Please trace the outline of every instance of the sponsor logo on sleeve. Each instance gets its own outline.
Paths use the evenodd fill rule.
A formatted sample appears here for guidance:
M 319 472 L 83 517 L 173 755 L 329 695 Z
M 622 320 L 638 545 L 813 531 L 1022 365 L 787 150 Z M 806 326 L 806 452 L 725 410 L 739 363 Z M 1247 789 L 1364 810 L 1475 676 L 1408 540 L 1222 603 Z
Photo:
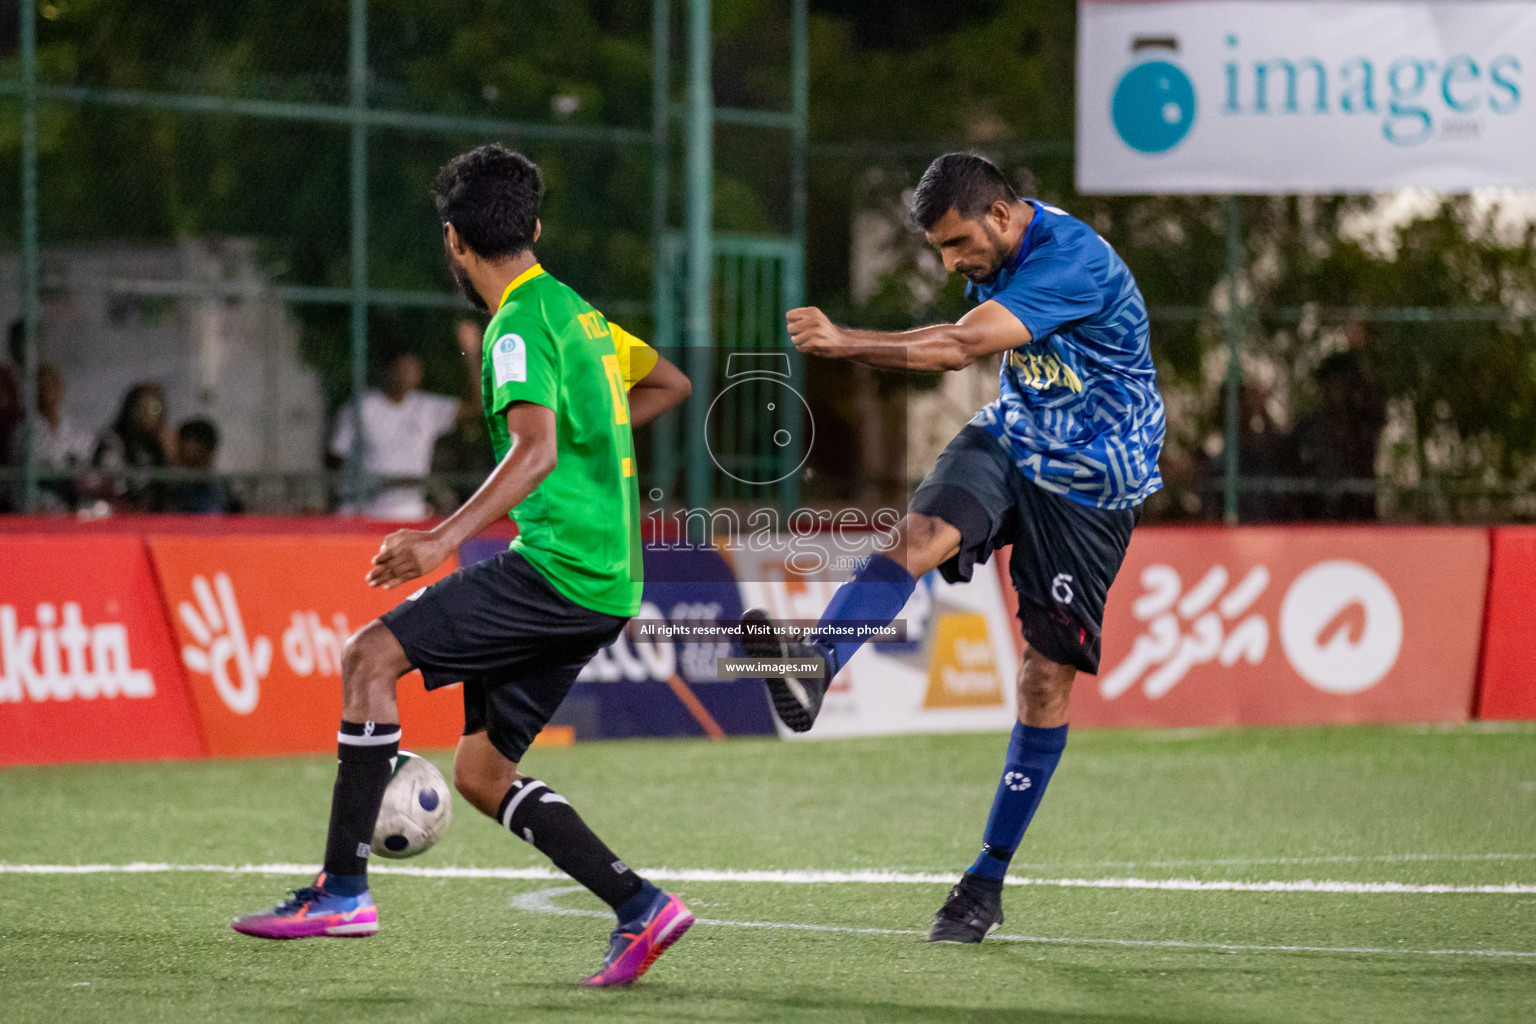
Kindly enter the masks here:
M 492 347 L 492 361 L 495 385 L 499 387 L 505 384 L 515 382 L 526 382 L 527 376 L 526 366 L 527 346 L 519 334 L 509 333 L 498 338 Z

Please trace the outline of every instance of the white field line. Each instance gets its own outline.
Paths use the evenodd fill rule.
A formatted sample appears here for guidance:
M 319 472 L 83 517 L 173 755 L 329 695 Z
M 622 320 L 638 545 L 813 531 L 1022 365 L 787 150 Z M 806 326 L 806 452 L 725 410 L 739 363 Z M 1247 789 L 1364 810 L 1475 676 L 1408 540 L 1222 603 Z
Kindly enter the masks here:
M 1331 855 L 1292 857 L 1144 860 L 1138 861 L 1112 861 L 1032 862 L 1014 861 L 1014 867 L 1046 871 L 1089 868 L 1173 868 L 1334 864 L 1461 862 L 1468 863 L 1536 860 L 1536 853 L 1429 854 Z
M 1453 885 L 1315 880 L 1279 880 L 1257 881 L 1179 879 L 1148 879 L 1132 877 L 1076 878 L 1009 877 L 1004 881 L 1008 886 L 1133 890 L 1256 892 L 1271 893 L 1536 895 L 1536 884 Z M 953 884 L 955 873 L 917 873 L 882 870 L 728 870 L 655 868 L 641 871 L 647 878 L 670 882 L 799 884 Z M 319 866 L 298 864 L 220 865 L 135 862 L 127 864 L 49 865 L 0 863 L 0 874 L 150 874 L 183 872 L 266 875 L 314 875 Z M 375 865 L 369 869 L 374 874 L 434 878 L 526 880 L 555 880 L 567 877 L 548 867 L 476 868 Z
M 1388 725 L 1389 730 L 1419 735 L 1492 735 L 1536 732 L 1536 722 L 1515 720 L 1506 721 L 1490 720 L 1484 721 L 1429 723 L 1401 723 Z M 1231 727 L 1212 726 L 1135 730 L 1120 730 L 1121 736 L 1145 744 L 1172 743 L 1226 736 L 1233 731 Z M 1078 756 L 1085 756 L 1081 750 Z
M 1366 955 L 1463 956 L 1497 958 L 1536 959 L 1536 952 L 1487 949 L 1475 950 L 1390 948 L 1386 947 L 1328 947 L 1293 945 L 1261 945 L 1193 942 L 1176 940 L 1143 940 L 1051 937 L 994 934 L 987 941 L 1074 946 L 1104 946 L 1130 948 L 1162 948 L 1241 953 L 1316 953 Z M 738 921 L 697 918 L 696 923 L 711 926 L 887 936 L 927 936 L 923 931 L 756 921 Z M 610 912 L 563 907 L 554 903 L 555 897 L 583 891 L 582 886 L 565 886 L 518 894 L 509 902 L 512 907 L 533 913 L 561 916 L 574 916 L 610 919 Z

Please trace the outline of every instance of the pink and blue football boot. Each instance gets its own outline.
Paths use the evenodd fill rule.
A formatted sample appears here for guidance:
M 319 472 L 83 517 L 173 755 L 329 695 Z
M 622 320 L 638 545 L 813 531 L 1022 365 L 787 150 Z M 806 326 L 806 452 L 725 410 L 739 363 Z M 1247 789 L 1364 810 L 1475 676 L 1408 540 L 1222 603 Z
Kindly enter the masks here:
M 600 971 L 582 980 L 581 985 L 589 987 L 613 987 L 630 985 L 640 978 L 665 951 L 686 933 L 695 921 L 694 916 L 678 897 L 662 891 L 644 914 L 636 922 L 612 932 L 609 950 Z
M 233 930 L 256 937 L 281 940 L 317 937 L 360 937 L 374 935 L 379 929 L 378 914 L 370 894 L 366 891 L 356 896 L 342 896 L 328 893 L 323 889 L 324 877 L 323 873 L 312 886 L 291 891 L 291 898 L 269 912 L 236 918 L 232 923 Z

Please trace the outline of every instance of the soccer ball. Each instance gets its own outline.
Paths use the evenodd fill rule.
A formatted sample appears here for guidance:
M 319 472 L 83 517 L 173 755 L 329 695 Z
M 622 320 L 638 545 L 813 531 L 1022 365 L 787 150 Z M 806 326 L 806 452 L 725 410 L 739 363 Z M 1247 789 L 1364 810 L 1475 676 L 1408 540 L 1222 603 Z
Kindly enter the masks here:
M 451 803 L 449 791 L 443 776 L 432 763 L 407 751 L 400 751 L 377 818 L 371 848 L 378 856 L 394 859 L 408 858 L 424 852 L 435 844 L 451 823 Z

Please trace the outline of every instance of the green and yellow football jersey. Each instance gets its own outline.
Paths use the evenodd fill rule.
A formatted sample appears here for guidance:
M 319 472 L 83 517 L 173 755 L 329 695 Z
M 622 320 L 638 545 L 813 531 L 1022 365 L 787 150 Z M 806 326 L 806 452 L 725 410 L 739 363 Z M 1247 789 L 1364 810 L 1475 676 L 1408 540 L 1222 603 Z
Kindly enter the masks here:
M 484 335 L 482 389 L 489 433 L 498 463 L 511 448 L 505 410 L 514 402 L 527 400 L 555 411 L 557 466 L 510 514 L 519 531 L 511 545 L 571 601 L 593 610 L 617 616 L 632 616 L 639 610 L 643 577 L 639 531 L 638 486 L 626 391 L 656 364 L 656 351 L 609 322 L 573 290 L 535 265 L 511 281 Z

